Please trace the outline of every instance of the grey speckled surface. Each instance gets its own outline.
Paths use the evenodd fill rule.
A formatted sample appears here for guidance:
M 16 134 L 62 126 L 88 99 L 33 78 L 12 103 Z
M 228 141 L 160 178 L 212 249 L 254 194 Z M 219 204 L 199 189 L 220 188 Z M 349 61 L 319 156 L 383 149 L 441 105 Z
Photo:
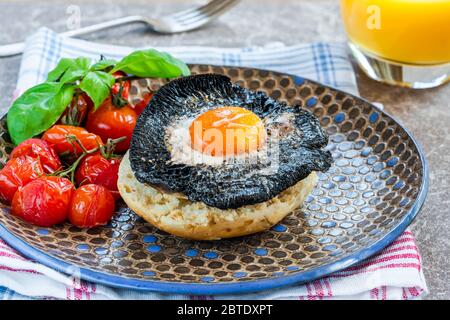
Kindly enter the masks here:
M 391 87 L 374 82 L 358 72 L 358 83 L 361 95 L 366 99 L 383 103 L 386 110 L 402 122 L 423 146 L 430 166 L 430 184 L 429 195 L 421 213 L 412 225 L 423 258 L 424 270 L 430 290 L 429 299 L 450 299 L 450 198 L 448 194 L 450 187 L 450 85 L 431 90 L 419 91 Z M 140 25 L 129 26 L 84 37 L 86 39 L 108 43 L 133 45 L 208 45 L 230 47 L 240 46 L 263 45 L 268 42 L 282 42 L 288 45 L 318 40 L 331 41 L 344 41 L 345 37 L 339 18 L 338 0 L 284 0 L 280 1 L 258 0 L 243 0 L 239 6 L 208 27 L 191 33 L 170 36 L 152 34 Z M 81 25 L 85 25 L 131 14 L 159 15 L 189 6 L 190 3 L 203 1 L 159 0 L 94 0 L 86 1 L 80 0 L 62 1 L 0 0 L 0 16 L 2 23 L 2 31 L 0 35 L 0 43 L 6 43 L 24 38 L 40 26 L 44 25 L 59 31 L 66 30 L 67 15 L 66 10 L 69 5 L 79 5 L 81 9 Z M 20 60 L 20 56 L 0 59 L 0 109 L 3 113 L 8 108 L 17 77 Z

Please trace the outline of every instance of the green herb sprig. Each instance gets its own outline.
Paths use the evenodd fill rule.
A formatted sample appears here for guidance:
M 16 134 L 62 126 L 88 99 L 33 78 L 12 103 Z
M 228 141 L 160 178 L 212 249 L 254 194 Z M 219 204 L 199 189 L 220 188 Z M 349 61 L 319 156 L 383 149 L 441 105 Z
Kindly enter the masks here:
M 26 91 L 14 101 L 7 115 L 7 122 L 8 130 L 12 140 L 16 145 L 25 140 L 40 134 L 55 124 L 71 101 L 78 90 L 87 94 L 93 102 L 95 110 L 99 107 L 110 94 L 110 91 L 116 80 L 112 73 L 120 71 L 132 76 L 150 78 L 172 78 L 189 75 L 190 71 L 187 65 L 183 62 L 166 53 L 151 49 L 132 52 L 119 61 L 102 58 L 93 64 L 90 58 L 81 57 L 74 59 L 65 58 L 61 59 L 55 68 L 49 72 L 46 81 L 31 88 Z

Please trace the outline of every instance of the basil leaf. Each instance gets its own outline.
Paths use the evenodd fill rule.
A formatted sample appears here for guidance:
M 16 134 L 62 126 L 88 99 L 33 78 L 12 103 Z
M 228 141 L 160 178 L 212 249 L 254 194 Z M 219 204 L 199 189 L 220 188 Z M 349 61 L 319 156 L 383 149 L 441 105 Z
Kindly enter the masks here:
M 185 63 L 166 53 L 151 49 L 143 50 L 133 52 L 118 62 L 111 72 L 120 71 L 140 77 L 171 78 L 182 76 L 186 76 L 190 74 L 190 70 Z
M 94 104 L 94 109 L 97 109 L 100 104 L 103 103 L 110 93 L 110 89 L 115 82 L 115 78 L 111 74 L 101 71 L 89 71 L 79 85 L 79 88 L 82 90 L 90 97 Z
M 16 145 L 25 140 L 41 133 L 53 125 L 59 118 L 72 99 L 74 94 L 74 86 L 61 84 L 56 82 L 46 82 L 30 88 L 14 101 L 7 115 L 7 126 L 12 140 Z
M 91 66 L 90 70 L 93 71 L 99 71 L 104 70 L 110 67 L 114 67 L 117 62 L 116 60 L 112 59 L 105 59 L 98 61 L 98 62 Z
M 77 58 L 73 60 L 73 64 L 69 66 L 69 67 L 61 78 L 59 82 L 64 83 L 75 82 L 73 81 L 79 80 L 87 74 L 91 61 L 89 58 Z
M 46 81 L 51 82 L 58 81 L 61 77 L 66 71 L 69 67 L 69 66 L 73 64 L 72 59 L 66 58 L 62 58 L 54 69 L 49 72 Z
M 80 57 L 75 59 L 66 58 L 62 58 L 58 64 L 53 70 L 49 72 L 47 78 L 46 82 L 53 82 L 58 81 L 64 83 L 73 82 L 80 79 L 88 72 L 91 61 L 89 58 Z

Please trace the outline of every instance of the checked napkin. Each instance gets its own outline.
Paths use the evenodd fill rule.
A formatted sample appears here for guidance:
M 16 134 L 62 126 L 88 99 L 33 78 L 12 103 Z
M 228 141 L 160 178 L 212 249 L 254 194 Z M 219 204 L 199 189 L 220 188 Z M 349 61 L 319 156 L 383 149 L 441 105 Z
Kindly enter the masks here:
M 422 271 L 421 259 L 413 235 L 410 231 L 405 231 L 400 237 L 378 254 L 354 266 L 310 283 L 257 293 L 237 295 L 205 296 L 194 296 L 161 294 L 114 288 L 84 281 L 64 275 L 45 266 L 23 257 L 0 238 L 0 299 L 234 299 L 296 299 L 307 300 L 330 299 L 415 299 L 423 297 L 428 291 Z M 268 69 L 294 74 L 321 82 L 357 95 L 355 77 L 344 44 L 314 43 L 287 47 L 280 44 L 251 48 L 171 47 L 157 49 L 166 51 L 188 63 L 195 63 L 244 66 Z M 106 45 L 62 37 L 48 29 L 42 28 L 27 40 L 22 60 L 15 97 L 29 87 L 45 80 L 47 72 L 53 68 L 61 57 L 70 57 L 87 56 L 97 60 L 101 53 L 109 58 L 118 59 L 136 48 Z

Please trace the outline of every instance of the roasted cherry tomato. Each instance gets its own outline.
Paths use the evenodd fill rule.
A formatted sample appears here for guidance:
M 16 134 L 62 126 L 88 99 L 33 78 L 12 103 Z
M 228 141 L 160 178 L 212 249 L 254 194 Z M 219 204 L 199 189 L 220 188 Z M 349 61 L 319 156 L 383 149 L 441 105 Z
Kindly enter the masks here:
M 43 168 L 46 173 L 52 173 L 58 170 L 62 167 L 60 160 L 53 147 L 50 143 L 41 139 L 31 138 L 24 141 L 14 148 L 11 154 L 11 158 L 16 158 L 22 156 L 29 156 L 33 158 L 39 158 Z
M 133 105 L 132 106 L 132 107 L 139 116 L 145 108 L 146 107 L 153 96 L 153 93 L 151 92 L 147 92 L 145 93 L 144 94 L 142 100 Z
M 107 159 L 100 154 L 94 154 L 85 158 L 78 167 L 75 175 L 76 181 L 79 185 L 88 184 L 96 184 L 101 185 L 108 189 L 117 200 L 120 196 L 117 186 L 118 174 L 121 158 L 113 158 Z
M 21 187 L 43 175 L 44 173 L 40 160 L 36 158 L 28 156 L 19 156 L 8 161 L 5 167 L 0 172 L 0 199 L 7 203 L 11 203 L 15 193 Z
M 42 139 L 52 144 L 54 147 L 58 155 L 80 155 L 83 151 L 80 147 L 75 141 L 75 138 L 78 139 L 85 149 L 89 151 L 103 145 L 102 139 L 97 135 L 93 133 L 88 132 L 86 129 L 79 127 L 64 125 L 55 125 L 47 130 L 42 137 Z
M 132 134 L 136 124 L 137 116 L 135 111 L 128 105 L 121 107 L 117 107 L 113 105 L 109 97 L 96 111 L 92 110 L 88 115 L 86 126 L 87 130 L 98 135 L 107 143 L 108 138 L 115 139 L 125 137 L 125 140 L 117 144 L 115 148 L 115 152 L 123 152 L 129 149 Z
M 73 185 L 68 179 L 54 176 L 43 176 L 29 183 L 17 191 L 13 199 L 11 209 L 12 214 L 17 216 L 28 222 L 38 226 L 47 227 L 64 222 L 67 218 L 70 206 L 73 190 Z
M 122 86 L 122 93 L 121 97 L 126 100 L 128 99 L 130 90 L 131 84 L 130 80 L 126 80 L 124 81 L 115 83 L 112 87 L 111 89 L 111 93 L 115 95 L 118 94 Z M 112 74 L 117 79 L 125 76 L 127 75 L 123 72 L 119 71 Z
M 89 110 L 93 107 L 93 103 L 91 99 L 85 93 L 81 93 L 74 96 L 70 104 L 63 113 L 58 123 L 65 125 L 81 126 L 83 124 Z
M 106 224 L 111 218 L 115 210 L 115 204 L 114 199 L 110 192 L 103 186 L 92 184 L 88 184 L 82 186 L 75 191 L 72 197 L 69 213 L 69 221 L 76 226 L 83 228 L 88 228 Z

